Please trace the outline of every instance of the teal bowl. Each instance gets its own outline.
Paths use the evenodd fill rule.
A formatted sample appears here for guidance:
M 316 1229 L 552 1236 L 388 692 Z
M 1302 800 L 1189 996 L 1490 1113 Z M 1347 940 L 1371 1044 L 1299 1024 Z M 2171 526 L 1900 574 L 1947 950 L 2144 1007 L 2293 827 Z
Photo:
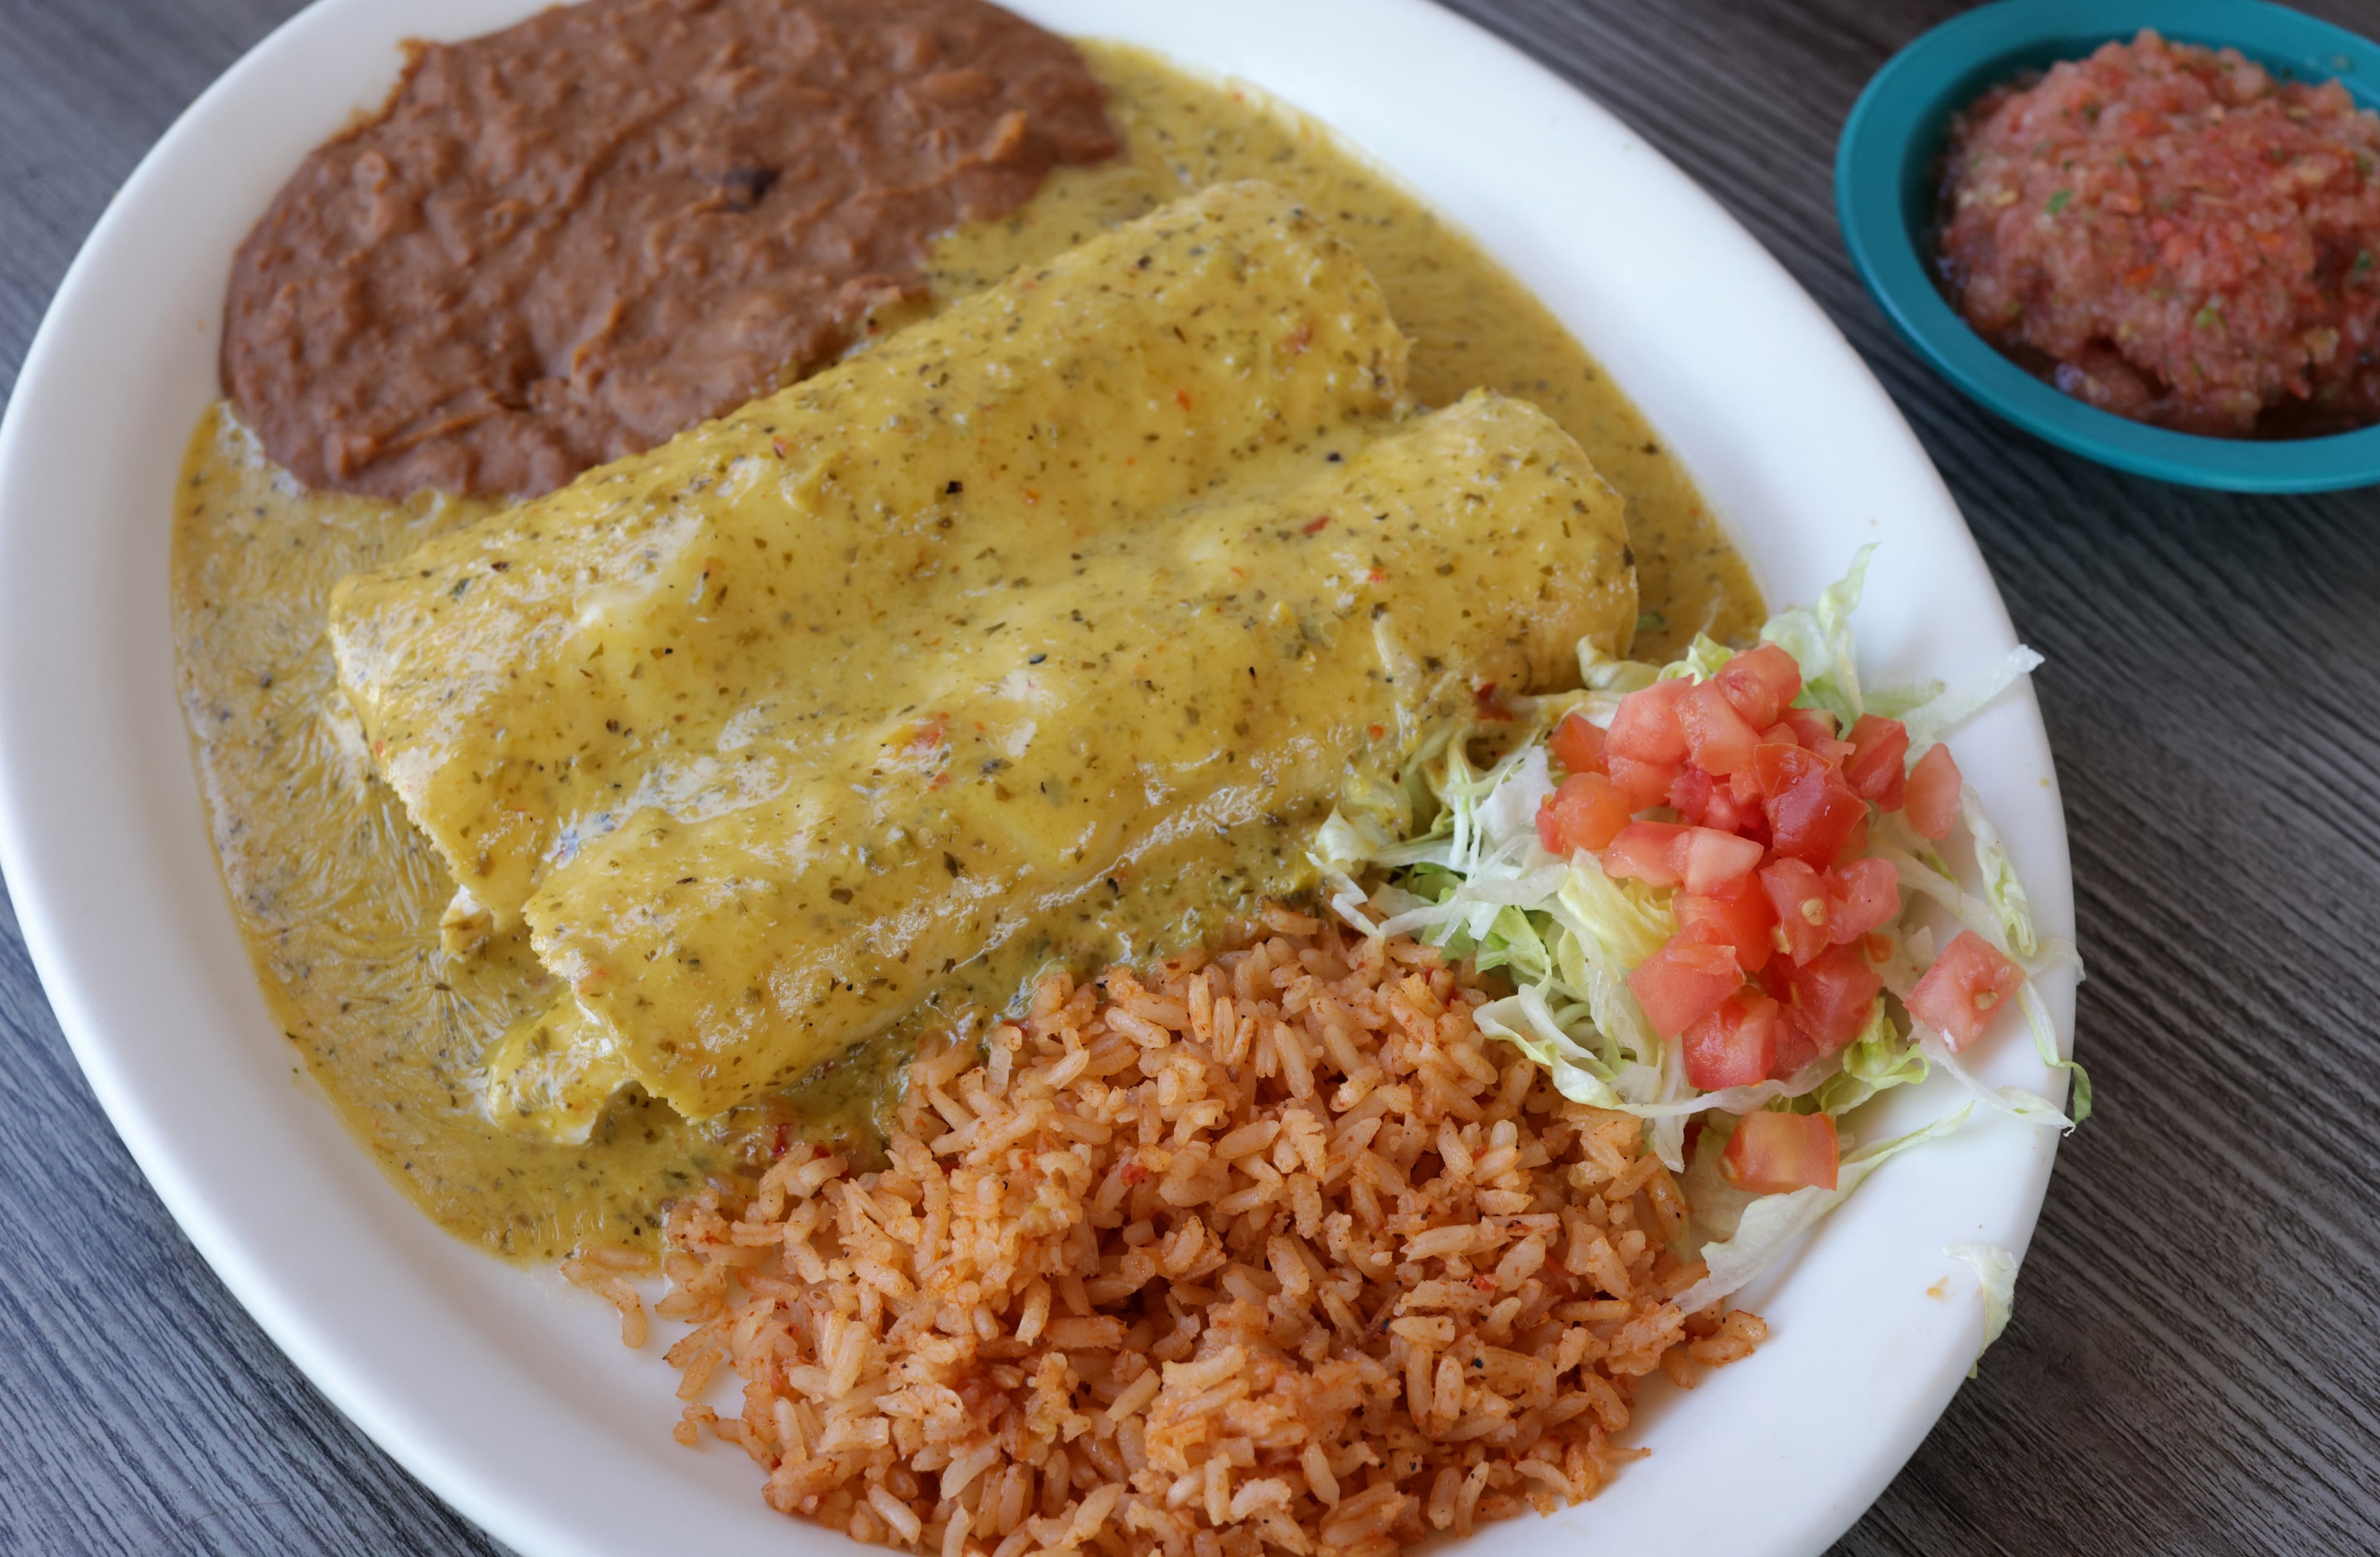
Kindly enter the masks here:
M 2338 77 L 2362 108 L 2380 106 L 2380 45 L 2285 6 L 2251 0 L 2000 0 L 1933 29 L 1899 53 L 1871 80 L 1849 116 L 1838 150 L 1835 188 L 1839 219 L 1852 260 L 1872 295 L 1901 332 L 1951 382 L 1984 407 L 2045 440 L 2114 468 L 2188 485 L 2240 492 L 2304 493 L 2380 484 L 2380 427 L 2302 440 L 2246 441 L 2183 433 L 2129 420 L 2070 396 L 2009 360 L 1968 326 L 1938 290 L 1930 256 L 1937 165 L 1953 116 L 1990 87 L 2022 71 L 2083 56 L 2101 44 L 2152 27 L 2173 42 L 2234 49 L 2277 74 L 2312 81 Z

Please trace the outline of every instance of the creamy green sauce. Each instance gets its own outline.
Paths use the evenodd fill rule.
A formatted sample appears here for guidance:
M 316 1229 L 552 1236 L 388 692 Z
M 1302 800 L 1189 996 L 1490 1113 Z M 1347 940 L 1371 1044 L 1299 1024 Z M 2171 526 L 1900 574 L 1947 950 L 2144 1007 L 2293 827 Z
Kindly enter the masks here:
M 347 1125 L 424 1210 L 456 1235 L 514 1258 L 547 1259 L 588 1240 L 649 1241 L 665 1200 L 796 1133 L 868 1146 L 874 1110 L 908 1052 L 897 1030 L 815 1068 L 800 1085 L 698 1125 L 636 1094 L 612 1103 L 583 1145 L 562 1145 L 491 1125 L 478 1095 L 491 1045 L 557 995 L 517 928 L 498 929 L 480 954 L 460 959 L 442 952 L 440 922 L 454 884 L 437 854 L 371 772 L 361 731 L 339 693 L 325 626 L 332 586 L 486 517 L 487 506 L 428 497 L 402 505 L 302 491 L 220 409 L 194 432 L 175 513 L 174 604 L 183 697 L 227 885 L 265 992 L 283 1028 Z M 1236 91 L 1202 84 L 1128 50 L 1088 44 L 1131 150 L 1119 163 L 1061 174 L 1014 219 L 952 235 L 938 250 L 936 296 L 948 300 L 1209 181 L 1257 176 L 1287 186 L 1332 223 L 1378 277 L 1399 324 L 1415 339 L 1411 384 L 1425 403 L 1448 404 L 1473 384 L 1502 388 L 1537 403 L 1571 432 L 1624 498 L 1645 614 L 1637 651 L 1658 658 L 1697 628 L 1739 637 L 1760 618 L 1759 597 L 1688 480 L 1621 394 L 1536 302 L 1459 234 L 1294 116 Z M 1187 911 L 1220 919 L 1271 882 L 1257 868 L 1234 887 L 1210 882 Z M 1027 944 L 1013 975 L 1044 952 Z

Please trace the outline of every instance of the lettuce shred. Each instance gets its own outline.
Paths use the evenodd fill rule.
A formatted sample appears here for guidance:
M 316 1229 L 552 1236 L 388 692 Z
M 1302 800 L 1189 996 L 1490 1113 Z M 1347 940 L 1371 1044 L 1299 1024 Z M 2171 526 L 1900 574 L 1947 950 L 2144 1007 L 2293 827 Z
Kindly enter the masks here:
M 1643 1119 L 1648 1147 L 1672 1173 L 1686 1173 L 1707 1274 L 1680 1300 L 1687 1311 L 1721 1300 L 1758 1275 L 1889 1157 L 1961 1127 L 1979 1109 L 2045 1127 L 2070 1129 L 2090 1112 L 2089 1077 L 2062 1052 L 2030 976 L 2021 1000 L 2041 1059 L 2071 1078 L 2070 1113 L 2023 1089 L 1988 1087 L 1900 1004 L 1933 956 L 1929 911 L 1975 932 L 2034 975 L 2059 963 L 2081 967 L 2070 943 L 2041 936 L 2008 852 L 1971 788 L 1961 800 L 1976 867 L 1972 889 L 1897 814 L 1874 813 L 1870 854 L 1893 865 L 1904 904 L 1882 972 L 1887 987 L 1856 1040 L 1790 1077 L 1703 1092 L 1687 1079 L 1680 1045 L 1659 1039 L 1631 993 L 1626 977 L 1677 931 L 1668 890 L 1608 876 L 1592 853 L 1559 858 L 1541 845 L 1535 818 L 1556 786 L 1546 739 L 1570 712 L 1607 725 L 1622 697 L 1659 680 L 1714 676 L 1737 651 L 1698 636 L 1679 661 L 1658 667 L 1580 645 L 1581 692 L 1527 700 L 1530 724 L 1518 741 L 1462 721 L 1428 731 L 1394 782 L 1351 788 L 1318 833 L 1314 852 L 1335 911 L 1366 934 L 1408 934 L 1509 978 L 1515 992 L 1480 1009 L 1479 1026 L 1541 1064 L 1565 1098 Z M 1846 732 L 1865 712 L 1902 719 L 1914 760 L 2041 663 L 2031 649 L 2016 648 L 1967 686 L 1864 688 L 1851 629 L 1873 546 L 1811 605 L 1778 613 L 1758 634 L 1793 657 L 1803 676 L 1797 705 L 1829 712 Z M 1715 1165 L 1735 1119 L 1759 1109 L 1827 1113 L 1846 1143 L 1836 1187 L 1752 1197 L 1725 1185 Z M 1954 1112 L 1893 1139 L 1858 1145 L 1849 1118 L 1883 1093 L 1923 1081 L 1938 1067 L 1972 1095 Z M 1985 1343 L 2004 1322 L 2010 1291 L 1977 1256 L 1994 1318 Z M 1689 1173 L 1688 1125 L 1704 1125 Z

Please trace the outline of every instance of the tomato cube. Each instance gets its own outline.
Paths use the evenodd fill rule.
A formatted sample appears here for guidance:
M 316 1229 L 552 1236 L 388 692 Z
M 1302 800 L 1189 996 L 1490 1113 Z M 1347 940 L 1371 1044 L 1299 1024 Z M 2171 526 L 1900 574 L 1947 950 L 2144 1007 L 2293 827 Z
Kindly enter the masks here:
M 1704 1090 L 1755 1084 L 1767 1077 L 1774 1064 L 1779 1035 L 1788 1026 L 1778 1002 L 1751 989 L 1741 989 L 1718 1009 L 1685 1030 L 1680 1040 L 1686 1077 L 1693 1085 Z
M 1658 1035 L 1665 1040 L 1673 1039 L 1723 1004 L 1743 984 L 1742 974 L 1730 946 L 1680 935 L 1628 974 L 1628 985 Z
M 1718 782 L 1698 767 L 1687 766 L 1681 769 L 1668 794 L 1667 803 L 1688 821 L 1696 824 L 1704 824 Z
M 1576 850 L 1602 850 L 1630 821 L 1630 808 L 1608 776 L 1594 772 L 1572 772 L 1555 793 L 1542 802 L 1536 821 L 1540 840 L 1548 852 L 1566 858 Z
M 1871 1018 L 1883 982 L 1856 947 L 1828 946 L 1805 963 L 1791 967 L 1785 973 L 1789 987 L 1788 1010 L 1823 1056 L 1834 1053 L 1856 1039 Z
M 1756 730 L 1773 724 L 1800 692 L 1803 681 L 1799 665 L 1789 652 L 1773 644 L 1764 643 L 1731 659 L 1713 678 L 1714 683 L 1746 723 Z
M 1705 682 L 1693 687 L 1678 702 L 1678 716 L 1691 763 L 1714 776 L 1726 776 L 1751 765 L 1759 738 L 1757 729 L 1743 719 L 1715 682 Z
M 1678 705 L 1694 685 L 1682 679 L 1671 679 L 1631 693 L 1622 699 L 1605 736 L 1607 756 L 1623 756 L 1641 762 L 1666 764 L 1682 762 L 1689 755 L 1684 734 L 1680 722 Z
M 1953 939 L 1916 984 L 1906 1003 L 1912 1016 L 1940 1030 L 1952 1051 L 1962 1050 L 1984 1034 L 1992 1021 L 2020 991 L 2025 978 L 2023 970 L 1971 930 Z
M 1752 839 L 1766 845 L 1769 836 L 1765 812 L 1756 795 L 1747 801 L 1737 798 L 1732 789 L 1735 780 L 1731 779 L 1724 785 L 1716 785 L 1704 805 L 1701 815 L 1696 819 L 1701 824 Z
M 1888 860 L 1863 858 L 1830 869 L 1826 874 L 1825 937 L 1837 945 L 1849 945 L 1897 917 L 1901 909 L 1896 870 Z
M 1699 826 L 1689 829 L 1674 846 L 1683 851 L 1676 857 L 1682 883 L 1688 894 L 1708 894 L 1748 878 L 1758 866 L 1765 851 L 1759 843 L 1712 828 Z
M 1861 717 L 1850 734 L 1854 751 L 1844 766 L 1845 779 L 1856 794 L 1888 810 L 1900 809 L 1907 775 L 1906 754 L 1910 743 L 1906 728 L 1900 721 L 1869 715 Z
M 1640 879 L 1656 887 L 1676 886 L 1682 879 L 1683 867 L 1682 841 L 1690 829 L 1675 824 L 1642 821 L 1626 823 L 1614 836 L 1603 853 L 1603 864 L 1606 874 L 1615 879 Z
M 1927 750 L 1909 771 L 1904 798 L 1904 810 L 1912 827 L 1924 836 L 1937 841 L 1948 837 L 1960 820 L 1960 798 L 1964 781 L 1946 745 L 1937 745 Z
M 1791 728 L 1795 732 L 1796 743 L 1806 747 L 1820 739 L 1834 738 L 1838 726 L 1833 715 L 1822 710 L 1800 708 L 1788 708 L 1779 714 L 1779 721 Z
M 1869 815 L 1863 813 L 1850 830 L 1831 862 L 1832 866 L 1839 868 L 1854 863 L 1868 855 L 1871 838 Z
M 1804 1068 L 1820 1058 L 1818 1048 L 1803 1028 L 1789 1013 L 1784 1013 L 1776 1051 L 1769 1075 L 1772 1079 L 1791 1081 Z M 1786 966 L 1781 960 L 1773 967 L 1782 967 Z
M 1684 770 L 1682 762 L 1649 763 L 1622 755 L 1607 748 L 1607 766 L 1609 776 L 1634 811 L 1665 804 L 1675 783 Z
M 1765 806 L 1775 852 L 1819 867 L 1830 865 L 1867 816 L 1867 803 L 1855 795 L 1834 770 L 1816 763 L 1807 753 L 1794 752 L 1807 765 L 1783 788 L 1771 791 Z M 1767 788 L 1768 772 L 1762 770 L 1763 787 Z M 1759 749 L 1765 753 L 1780 749 L 1765 746 Z
M 1741 1118 L 1722 1155 L 1722 1174 L 1737 1187 L 1758 1194 L 1782 1193 L 1811 1186 L 1832 1190 L 1837 1186 L 1840 1143 L 1833 1118 L 1822 1113 L 1806 1114 L 1760 1111 Z
M 1735 947 L 1738 964 L 1747 974 L 1761 971 L 1776 951 L 1771 938 L 1778 922 L 1776 912 L 1759 881 L 1746 876 L 1708 894 L 1682 894 L 1673 900 L 1672 907 L 1682 930 L 1711 929 Z
M 1778 743 L 1765 743 L 1755 748 L 1755 777 L 1763 798 L 1770 798 L 1790 789 L 1803 777 L 1822 772 L 1823 764 L 1799 746 Z
M 1828 927 L 1829 906 L 1825 877 L 1809 864 L 1796 858 L 1779 858 L 1761 868 L 1758 880 L 1778 920 L 1773 944 L 1795 964 L 1807 962 L 1828 944 Z
M 1567 773 L 1608 772 L 1605 750 L 1605 732 L 1587 720 L 1583 713 L 1572 712 L 1564 718 L 1554 733 L 1549 743 L 1552 755 Z

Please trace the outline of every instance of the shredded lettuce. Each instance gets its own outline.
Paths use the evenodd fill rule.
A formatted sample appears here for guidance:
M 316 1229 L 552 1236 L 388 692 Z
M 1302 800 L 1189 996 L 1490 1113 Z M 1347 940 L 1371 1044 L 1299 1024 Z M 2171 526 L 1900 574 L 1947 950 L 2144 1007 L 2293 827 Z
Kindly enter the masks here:
M 1650 685 L 1658 675 L 1658 669 L 1640 662 L 1623 660 L 1610 654 L 1589 640 L 1582 639 L 1577 650 L 1583 684 L 1590 693 L 1606 694 L 1615 702 L 1619 697 Z
M 1816 1110 L 1837 1117 L 1849 1113 L 1887 1089 L 1925 1080 L 1929 1071 L 1929 1056 L 1905 1041 L 1892 1022 L 1880 998 L 1864 1032 L 1840 1056 L 1840 1068 L 1827 1078 L 1814 1095 Z
M 2076 1123 L 2046 1098 L 2024 1089 L 2012 1086 L 1992 1089 L 1964 1066 L 1939 1034 L 1922 1024 L 1915 1024 L 1917 1049 L 1924 1059 L 1948 1072 L 1984 1106 L 2024 1123 L 2072 1131 Z
M 1984 1308 L 1985 1323 L 1982 1342 L 1967 1377 L 1974 1378 L 1983 1354 L 2001 1336 L 2012 1316 L 2015 1285 L 2022 1257 L 2001 1247 L 1978 1243 L 1961 1243 L 1945 1247 L 1944 1255 L 1967 1262 L 1976 1273 Z
M 1959 1127 L 1981 1108 L 2032 1125 L 2070 1129 L 2090 1112 L 2089 1077 L 2060 1053 L 2046 1010 L 2029 978 L 2022 999 L 2043 1061 L 2073 1077 L 2071 1115 L 2027 1089 L 1985 1085 L 1927 1028 L 1908 1019 L 1900 1005 L 1936 955 L 1936 932 L 1914 916 L 1928 903 L 2034 973 L 2075 956 L 2068 942 L 2040 936 L 2008 851 L 1971 790 L 1961 800 L 1977 869 L 1972 891 L 1898 813 L 1872 814 L 1869 853 L 1892 864 L 1905 908 L 1876 966 L 1891 999 L 1878 997 L 1857 1040 L 1790 1077 L 1703 1091 L 1687 1077 L 1682 1043 L 1662 1041 L 1632 994 L 1627 977 L 1678 931 L 1670 891 L 1609 876 L 1593 853 L 1558 858 L 1542 845 L 1535 820 L 1556 785 L 1545 738 L 1571 712 L 1607 727 L 1622 697 L 1661 679 L 1708 679 L 1738 651 L 1699 634 L 1676 662 L 1658 667 L 1579 644 L 1582 691 L 1515 702 L 1523 726 L 1483 727 L 1458 719 L 1413 735 L 1415 754 L 1391 779 L 1354 783 L 1318 834 L 1313 853 L 1336 912 L 1366 933 L 1409 934 L 1510 978 L 1515 992 L 1478 1010 L 1481 1031 L 1519 1047 L 1568 1099 L 1642 1119 L 1649 1150 L 1687 1182 L 1710 1273 L 1686 1295 L 1688 1310 L 1720 1299 L 1752 1279 L 1890 1155 Z M 1851 626 L 1873 547 L 1810 606 L 1778 613 L 1759 635 L 1792 655 L 1804 678 L 1797 704 L 1830 712 L 1846 731 L 1866 712 L 1904 719 L 1915 758 L 2040 663 L 2030 649 L 2013 650 L 1976 681 L 1947 692 L 1939 684 L 1870 691 L 1860 683 Z M 1736 1118 L 1762 1108 L 1823 1113 L 1840 1121 L 1887 1090 L 1923 1082 L 1937 1069 L 1948 1071 L 1973 1101 L 1920 1130 L 1854 1151 L 1840 1164 L 1837 1188 L 1755 1197 L 1726 1183 L 1717 1166 Z M 1685 1150 L 1687 1125 L 1699 1116 L 1706 1124 L 1691 1166 Z M 1500 753 L 1483 770 L 1474 748 Z
M 1803 672 L 1803 688 L 1796 703 L 1834 713 L 1841 729 L 1848 730 L 1864 712 L 1849 621 L 1863 593 L 1865 574 L 1875 544 L 1861 547 L 1845 577 L 1822 591 L 1814 606 L 1781 611 L 1762 626 L 1760 637 L 1791 653 Z
M 1961 812 L 1972 837 L 1978 869 L 1983 878 L 1985 896 L 2004 930 L 2010 954 L 2021 960 L 2036 957 L 2040 948 L 2031 917 L 2029 901 L 2009 858 L 1998 833 L 1983 810 L 1980 800 L 1971 785 L 1961 787 Z
M 1736 651 L 1697 633 L 1682 659 L 1662 668 L 1658 679 L 1684 677 L 1698 680 L 1709 678 L 1735 656 Z
M 2010 650 L 1981 677 L 1946 692 L 1936 687 L 1931 696 L 1909 707 L 1900 716 L 1911 738 L 1910 757 L 1913 761 L 1959 724 L 1998 697 L 2001 692 L 2044 663 L 2041 655 L 2028 646 L 2020 645 Z

